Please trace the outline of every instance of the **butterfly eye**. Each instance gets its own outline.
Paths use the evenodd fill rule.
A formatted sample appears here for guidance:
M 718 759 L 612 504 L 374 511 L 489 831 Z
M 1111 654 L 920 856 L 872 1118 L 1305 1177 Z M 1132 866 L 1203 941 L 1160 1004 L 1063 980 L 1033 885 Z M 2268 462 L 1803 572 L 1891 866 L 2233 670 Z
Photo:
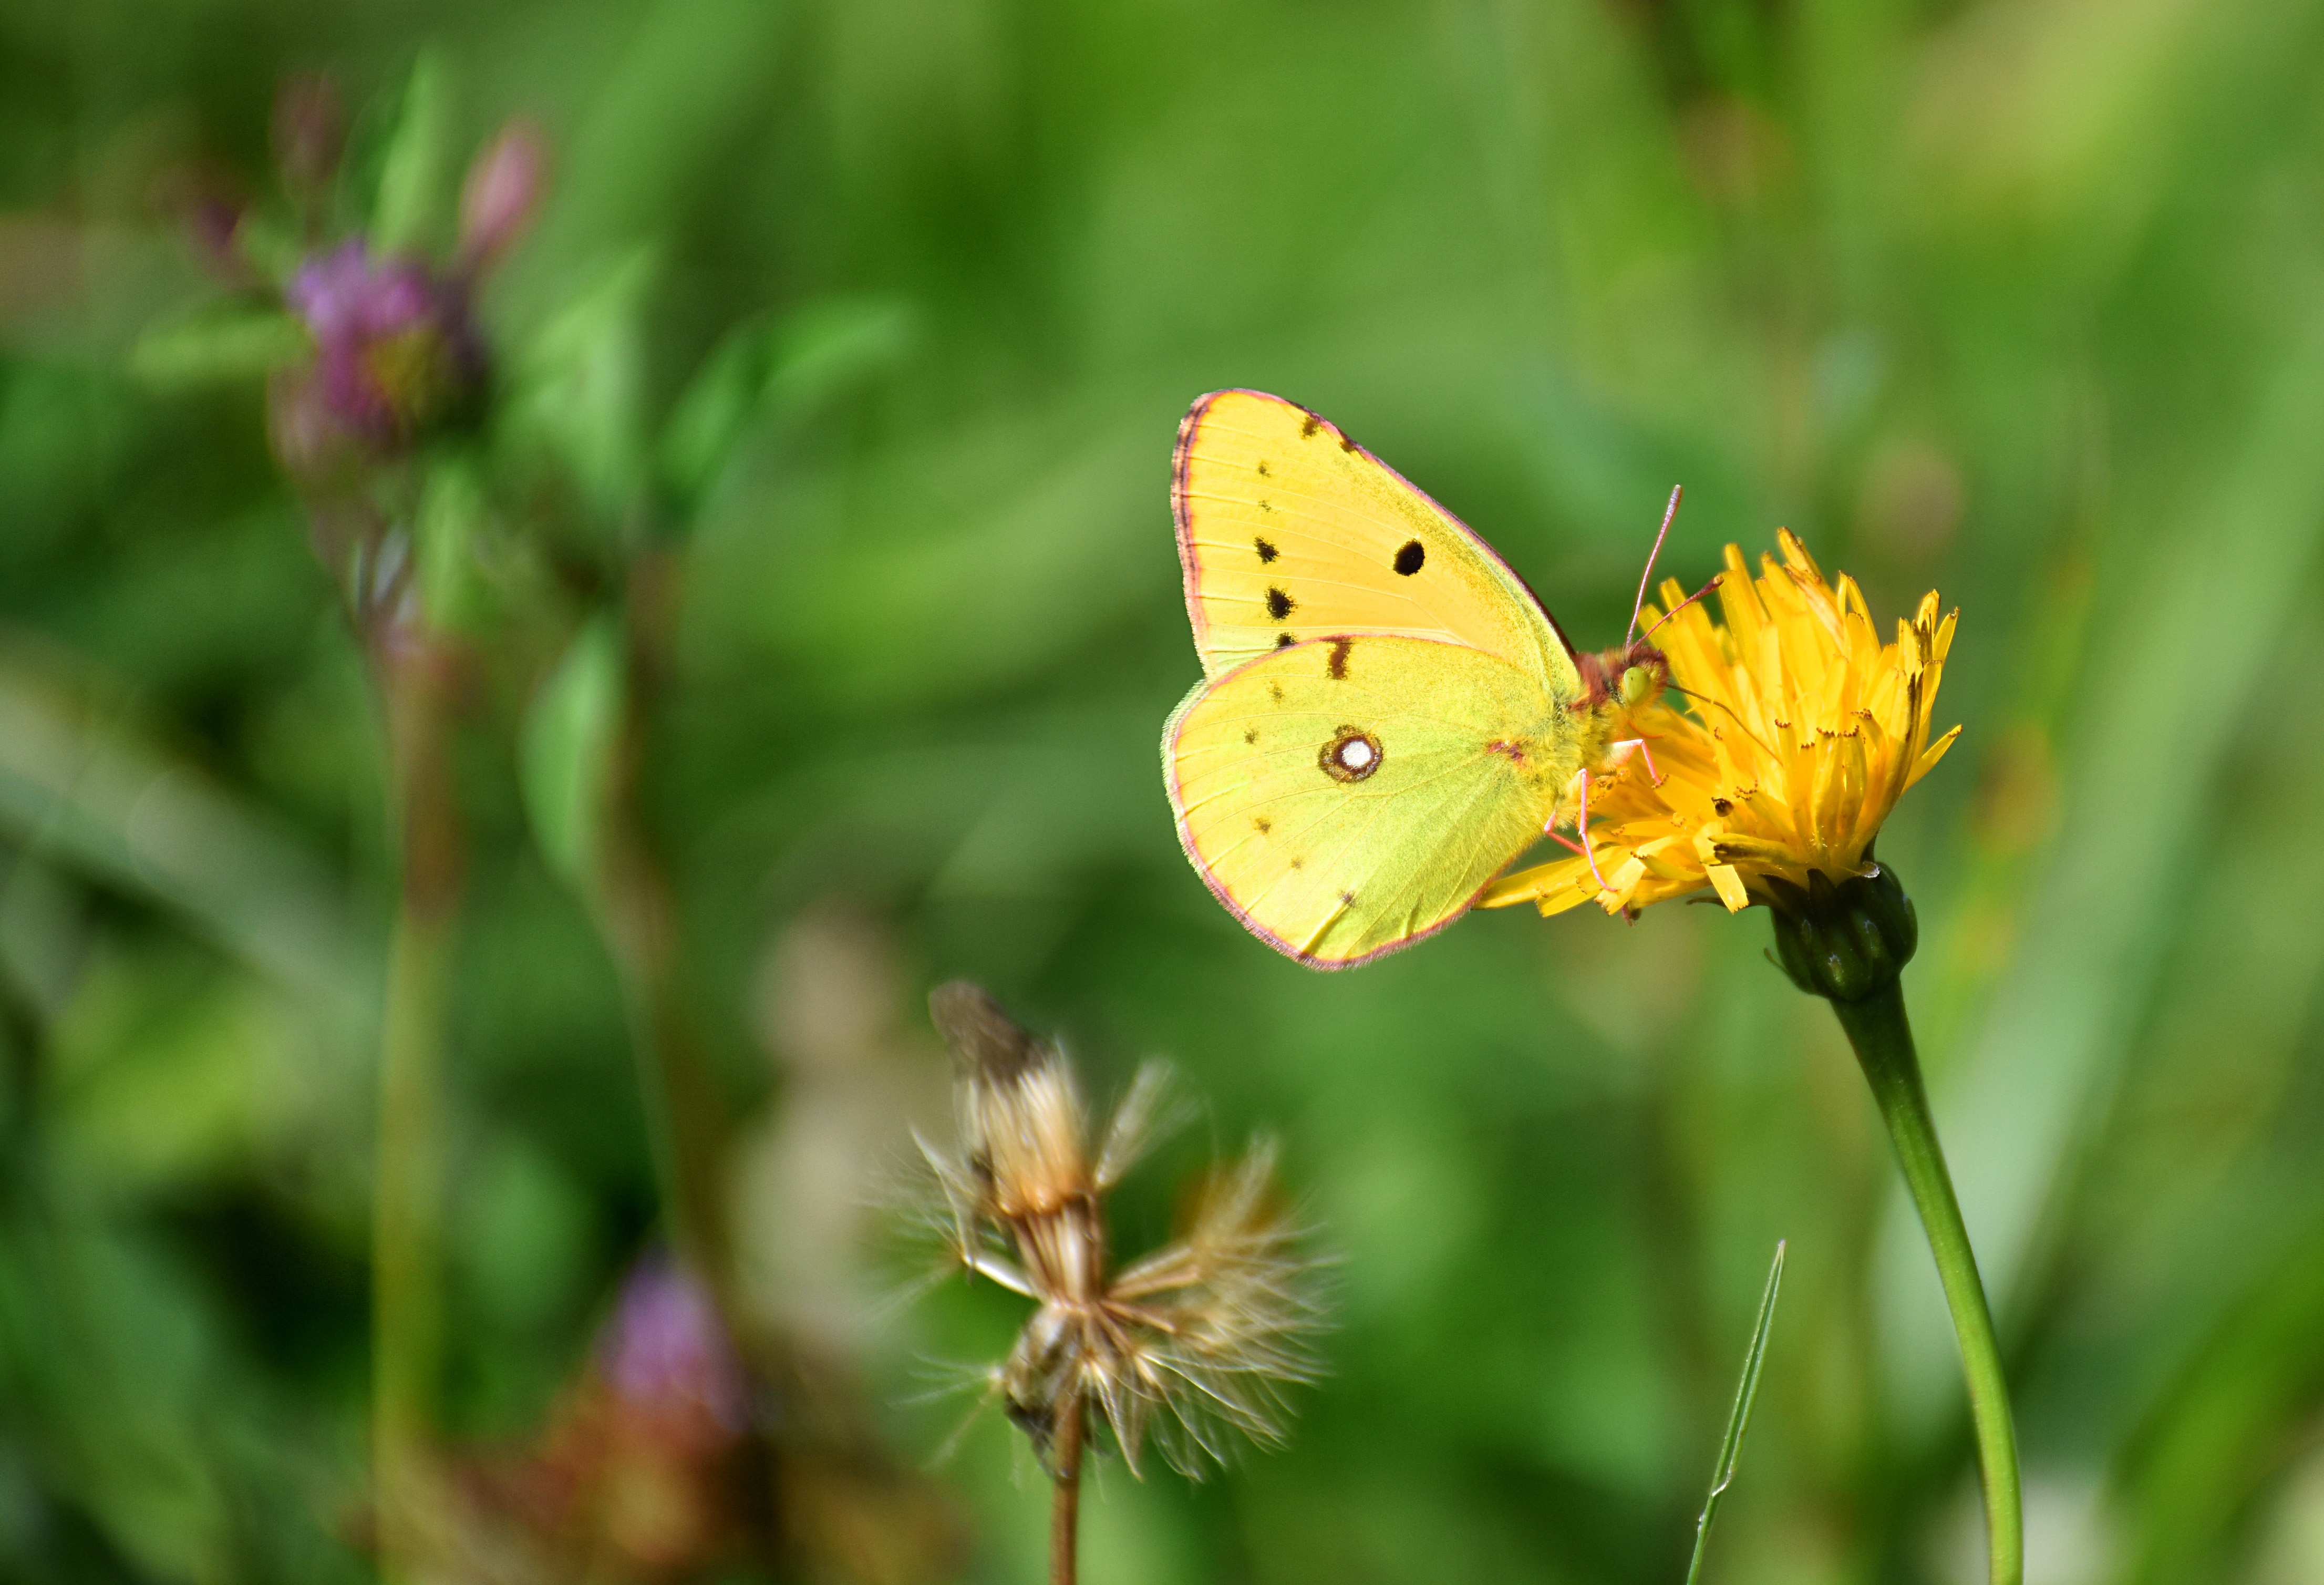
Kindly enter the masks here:
M 1650 668 L 1644 666 L 1631 666 L 1623 672 L 1619 683 L 1619 693 L 1622 703 L 1627 706 L 1635 707 L 1646 702 L 1655 690 L 1656 681 Z
M 1375 736 L 1354 726 L 1342 726 L 1319 751 L 1318 766 L 1335 780 L 1345 783 L 1361 780 L 1378 771 L 1383 757 L 1380 743 Z

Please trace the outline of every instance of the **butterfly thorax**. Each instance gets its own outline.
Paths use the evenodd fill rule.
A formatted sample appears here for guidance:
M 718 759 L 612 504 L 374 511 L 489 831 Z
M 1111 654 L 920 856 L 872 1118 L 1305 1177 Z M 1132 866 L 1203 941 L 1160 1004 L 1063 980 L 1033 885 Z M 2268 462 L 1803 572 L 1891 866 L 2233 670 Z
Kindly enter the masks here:
M 1580 718 L 1577 745 L 1580 767 L 1597 773 L 1609 769 L 1618 752 L 1617 744 L 1637 736 L 1630 717 L 1658 699 L 1668 679 L 1668 665 L 1662 652 L 1640 639 L 1609 650 L 1576 655 L 1575 660 L 1584 688 L 1575 708 Z

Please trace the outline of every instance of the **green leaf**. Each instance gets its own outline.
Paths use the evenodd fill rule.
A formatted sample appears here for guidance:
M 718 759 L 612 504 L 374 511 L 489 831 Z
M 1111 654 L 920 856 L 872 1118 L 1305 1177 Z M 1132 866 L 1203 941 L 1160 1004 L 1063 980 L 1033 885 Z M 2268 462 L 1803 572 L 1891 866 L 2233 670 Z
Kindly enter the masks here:
M 448 73 L 441 52 L 432 48 L 421 51 L 411 69 L 399 116 L 383 158 L 370 228 L 373 245 L 381 251 L 419 251 L 438 239 L 450 211 L 449 178 L 453 114 Z
M 0 660 L 0 837 L 27 845 L 64 869 L 161 903 L 228 951 L 348 1019 L 367 998 L 374 971 L 349 933 L 347 906 L 334 873 L 278 820 L 170 759 L 98 705 L 96 699 L 10 658 Z
M 781 324 L 767 382 L 767 394 L 779 411 L 794 411 L 827 398 L 842 388 L 896 363 L 909 348 L 916 327 L 910 305 L 890 298 L 849 298 L 804 305 Z
M 309 244 L 290 216 L 261 206 L 244 213 L 234 233 L 234 247 L 270 282 L 278 287 L 288 285 L 306 256 Z
M 641 320 L 644 301 L 658 274 L 658 253 L 650 247 L 637 247 L 612 263 L 523 348 L 510 405 L 512 427 L 544 449 L 572 475 L 590 506 L 604 519 L 621 519 L 636 500 L 645 478 L 643 420 L 644 348 Z
M 846 386 L 896 363 L 910 345 L 914 323 L 908 304 L 888 298 L 845 298 L 808 304 L 777 323 L 758 317 L 732 330 L 711 353 L 680 398 L 663 432 L 659 460 L 663 482 L 683 498 L 697 499 L 716 482 L 740 443 L 758 426 L 807 410 Z
M 142 335 L 130 352 L 129 364 L 132 375 L 152 388 L 166 391 L 260 379 L 273 369 L 304 359 L 312 348 L 306 331 L 293 317 L 280 310 L 240 303 L 211 308 L 194 316 L 154 326 Z
M 747 321 L 726 335 L 710 353 L 678 401 L 663 433 L 659 462 L 665 484 L 683 496 L 697 496 L 715 480 L 757 410 L 764 391 L 772 340 L 770 327 L 763 318 Z
M 587 889 L 599 847 L 623 696 L 622 649 L 620 633 L 612 619 L 601 617 L 584 627 L 535 697 L 524 723 L 521 754 L 524 797 L 538 843 L 552 869 L 576 889 Z
M 433 626 L 451 631 L 469 631 L 483 625 L 492 610 L 492 591 L 478 564 L 479 539 L 489 529 L 489 503 L 475 468 L 463 459 L 440 460 L 429 468 L 417 518 L 418 577 L 423 609 Z

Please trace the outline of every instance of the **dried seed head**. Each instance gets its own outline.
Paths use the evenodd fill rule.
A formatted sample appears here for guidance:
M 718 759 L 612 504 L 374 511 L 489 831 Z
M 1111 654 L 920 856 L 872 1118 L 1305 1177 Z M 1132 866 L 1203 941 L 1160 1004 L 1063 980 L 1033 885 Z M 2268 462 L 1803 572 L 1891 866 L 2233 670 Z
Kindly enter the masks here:
M 964 981 L 941 987 L 930 999 L 934 1021 L 955 1053 L 960 1073 L 960 1129 L 969 1165 L 990 1201 L 990 1213 L 1006 1221 L 1052 1212 L 1094 1192 L 1084 1146 L 1086 1114 L 1062 1052 L 1022 1030 L 980 989 Z
M 1011 1020 L 989 994 L 970 981 L 956 981 L 939 986 L 929 998 L 932 1019 L 966 1073 L 993 1083 L 1009 1082 L 1038 1060 L 1047 1047 Z
M 1300 1252 L 1301 1231 L 1273 1188 L 1274 1147 L 1265 1144 L 1207 1178 L 1176 1240 L 1117 1270 L 1109 1259 L 1103 1198 L 1172 1118 L 1167 1074 L 1157 1064 L 1144 1067 L 1097 1142 L 1062 1052 L 1024 1032 L 976 987 L 956 982 L 932 996 L 932 1012 L 959 1061 L 961 1139 L 957 1153 L 921 1144 L 945 1199 L 947 1256 L 1036 1302 L 1009 1356 L 991 1374 L 991 1389 L 1045 1459 L 1073 1415 L 1103 1420 L 1134 1473 L 1150 1428 L 1167 1461 L 1190 1475 L 1229 1456 L 1232 1432 L 1265 1445 L 1280 1441 L 1282 1383 L 1311 1378 L 1315 1366 L 1305 1342 L 1323 1321 L 1314 1291 L 1314 1262 Z

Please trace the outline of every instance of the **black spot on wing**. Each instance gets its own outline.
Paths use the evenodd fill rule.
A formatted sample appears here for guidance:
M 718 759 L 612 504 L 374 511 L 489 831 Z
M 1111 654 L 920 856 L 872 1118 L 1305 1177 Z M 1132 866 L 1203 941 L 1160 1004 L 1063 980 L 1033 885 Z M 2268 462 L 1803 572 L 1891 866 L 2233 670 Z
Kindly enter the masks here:
M 1269 586 L 1264 601 L 1270 618 L 1278 622 L 1286 620 L 1296 607 L 1296 604 L 1285 590 L 1279 586 Z
M 1343 890 L 1340 895 L 1342 905 L 1352 906 L 1356 900 L 1355 894 L 1351 891 Z
M 1256 470 L 1259 475 L 1262 477 L 1271 476 L 1271 472 L 1268 462 L 1263 459 L 1256 463 Z
M 1346 679 L 1348 660 L 1353 640 L 1342 637 L 1334 640 L 1327 660 L 1328 676 L 1336 680 Z
M 1358 449 L 1356 443 L 1342 432 L 1340 436 L 1340 444 L 1343 452 L 1352 453 Z
M 1425 546 L 1416 538 L 1406 542 L 1397 553 L 1392 563 L 1393 569 L 1401 576 L 1410 576 L 1420 571 L 1425 558 Z
M 1279 550 L 1276 546 L 1263 537 L 1254 539 L 1254 545 L 1259 559 L 1262 563 L 1270 563 L 1278 558 Z
M 1270 683 L 1269 687 L 1272 702 L 1280 704 L 1284 698 L 1284 693 L 1280 683 Z
M 1323 422 L 1319 416 L 1312 412 L 1306 412 L 1304 416 L 1300 432 L 1303 438 L 1312 438 L 1320 428 Z
M 1261 834 L 1267 834 L 1271 832 L 1272 825 L 1270 820 L 1263 816 L 1253 816 L 1252 824 L 1255 829 Z
M 1244 733 L 1243 740 L 1247 745 L 1253 745 L 1258 742 L 1259 734 L 1257 728 L 1250 728 Z
M 1282 649 L 1292 647 L 1296 641 L 1295 636 L 1287 631 L 1278 633 L 1276 648 Z

